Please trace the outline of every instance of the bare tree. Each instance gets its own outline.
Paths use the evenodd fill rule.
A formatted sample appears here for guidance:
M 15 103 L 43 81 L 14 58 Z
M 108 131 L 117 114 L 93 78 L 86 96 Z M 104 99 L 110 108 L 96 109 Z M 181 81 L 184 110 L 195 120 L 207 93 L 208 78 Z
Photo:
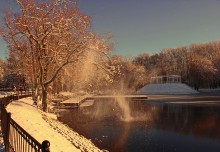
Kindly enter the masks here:
M 66 66 L 77 62 L 87 56 L 89 51 L 100 51 L 101 54 L 105 55 L 109 52 L 102 52 L 102 50 L 91 48 L 91 43 L 98 38 L 90 30 L 90 17 L 79 11 L 77 0 L 67 0 L 63 1 L 57 0 L 40 1 L 32 0 L 16 0 L 21 10 L 17 13 L 5 13 L 5 28 L 1 34 L 9 45 L 14 50 L 26 51 L 31 61 L 33 81 L 36 90 L 37 86 L 40 85 L 42 90 L 42 102 L 44 111 L 48 111 L 47 92 L 48 87 L 55 79 L 60 71 Z M 23 42 L 27 45 L 26 49 L 22 49 Z
M 133 93 L 149 81 L 147 73 L 147 70 L 146 70 L 144 65 L 142 65 L 143 61 L 142 59 L 146 59 L 145 57 L 147 56 L 143 55 L 142 58 L 140 55 L 139 57 L 134 59 L 135 60 L 126 59 L 125 57 L 119 56 L 112 56 L 112 58 L 111 59 L 113 64 L 117 67 L 117 71 L 118 71 L 114 76 L 112 87 L 113 88 L 119 93 Z

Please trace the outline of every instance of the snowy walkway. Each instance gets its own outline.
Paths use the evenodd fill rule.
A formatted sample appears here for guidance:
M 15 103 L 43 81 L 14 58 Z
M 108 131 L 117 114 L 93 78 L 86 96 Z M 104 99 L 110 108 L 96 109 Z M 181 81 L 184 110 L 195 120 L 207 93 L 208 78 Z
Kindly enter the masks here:
M 21 99 L 18 101 L 13 102 L 7 106 L 7 111 L 12 113 L 12 118 L 19 124 L 36 139 L 40 142 L 44 140 L 49 140 L 51 144 L 51 152 L 78 152 L 82 151 L 82 152 L 86 151 L 91 152 L 97 152 L 102 151 L 96 147 L 95 146 L 91 141 L 81 136 L 77 133 L 73 131 L 65 125 L 56 120 L 56 116 L 52 114 L 50 114 L 44 113 L 35 107 L 31 105 L 34 102 L 29 98 L 24 98 L 26 99 Z

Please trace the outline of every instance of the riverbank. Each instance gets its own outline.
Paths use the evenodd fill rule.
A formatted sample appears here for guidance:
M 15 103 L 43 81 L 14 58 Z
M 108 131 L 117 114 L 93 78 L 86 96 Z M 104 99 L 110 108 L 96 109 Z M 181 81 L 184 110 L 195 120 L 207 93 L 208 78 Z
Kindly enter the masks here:
M 51 144 L 50 149 L 53 152 L 100 152 L 103 150 L 101 150 L 94 145 L 90 140 L 80 135 L 76 132 L 72 130 L 66 125 L 63 124 L 56 119 L 56 115 L 48 113 L 45 113 L 38 109 L 34 106 L 32 105 L 33 101 L 29 98 L 25 98 L 17 101 L 15 101 L 11 103 L 7 106 L 7 111 L 12 113 L 11 114 L 12 118 L 19 124 L 29 133 L 36 139 L 40 142 L 44 140 L 49 140 Z

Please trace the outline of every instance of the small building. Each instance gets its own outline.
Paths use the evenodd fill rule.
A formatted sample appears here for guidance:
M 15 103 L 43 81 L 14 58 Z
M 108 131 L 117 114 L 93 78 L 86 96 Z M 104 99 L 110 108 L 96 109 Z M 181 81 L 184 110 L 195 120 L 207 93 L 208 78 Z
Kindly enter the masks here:
M 163 75 L 161 76 L 151 77 L 150 83 L 153 84 L 169 83 L 181 83 L 181 76 L 177 75 Z

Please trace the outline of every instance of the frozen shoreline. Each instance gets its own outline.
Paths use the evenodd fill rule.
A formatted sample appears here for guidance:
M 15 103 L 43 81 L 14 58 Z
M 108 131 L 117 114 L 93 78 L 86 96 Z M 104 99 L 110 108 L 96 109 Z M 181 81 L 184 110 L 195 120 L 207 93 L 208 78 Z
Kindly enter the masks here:
M 86 152 L 99 152 L 104 151 L 106 150 L 101 150 L 94 145 L 89 139 L 87 139 L 71 129 L 66 125 L 62 123 L 56 119 L 56 115 L 48 113 L 45 113 L 38 109 L 34 106 L 32 105 L 33 101 L 29 98 L 25 98 L 23 99 L 18 100 L 20 101 L 15 101 L 11 103 L 7 106 L 7 111 L 12 113 L 11 114 L 12 118 L 19 124 L 29 133 L 36 139 L 41 143 L 44 140 L 49 140 L 51 144 L 50 149 L 53 152 L 81 152 L 79 151 Z

